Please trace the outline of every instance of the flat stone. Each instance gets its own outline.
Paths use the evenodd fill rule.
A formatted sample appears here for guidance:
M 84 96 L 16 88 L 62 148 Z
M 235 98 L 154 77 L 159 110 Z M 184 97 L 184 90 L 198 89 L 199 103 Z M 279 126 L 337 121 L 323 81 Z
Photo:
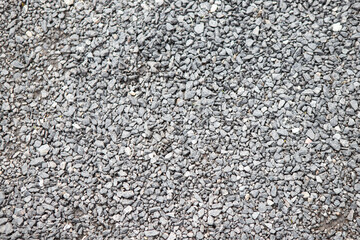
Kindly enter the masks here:
M 22 63 L 16 60 L 11 63 L 14 68 L 18 68 L 21 69 L 25 67 L 26 66 Z
M 159 235 L 160 232 L 156 230 L 148 230 L 150 231 L 145 231 L 144 233 L 146 237 L 154 237 L 158 235 Z
M 218 216 L 221 212 L 221 210 L 217 209 L 213 210 L 211 210 L 209 211 L 209 215 L 214 217 Z
M 0 218 L 0 226 L 9 221 L 8 220 L 7 218 Z
M 267 208 L 267 207 L 265 203 L 259 203 L 258 208 L 259 212 L 263 213 L 266 212 Z
M 202 97 L 206 97 L 204 98 L 214 95 L 214 93 L 205 87 L 203 87 L 202 90 Z
M 258 36 L 260 31 L 260 30 L 259 26 L 256 26 L 252 32 L 252 34 L 255 34 L 253 35 Z
M 103 148 L 105 147 L 104 142 L 99 140 L 96 140 L 94 144 L 96 147 Z
M 358 108 L 358 101 L 354 100 L 351 100 L 350 103 L 351 107 L 356 111 Z
M 130 198 L 134 197 L 134 192 L 132 191 L 124 191 L 126 192 L 122 192 L 121 196 L 122 194 L 122 197 L 126 198 Z
M 285 129 L 278 129 L 277 132 L 279 135 L 284 136 L 288 136 L 288 131 Z
M 355 210 L 351 209 L 348 214 L 347 216 L 347 220 L 352 221 L 354 216 L 354 211 Z
M 191 91 L 187 90 L 188 91 L 185 91 L 184 99 L 187 100 L 191 99 L 195 96 L 196 92 L 195 91 Z
M 0 226 L 0 234 L 8 235 L 12 233 L 13 231 L 13 227 L 11 223 L 9 222 L 4 225 Z
M 10 111 L 11 109 L 10 104 L 7 102 L 3 102 L 2 106 L 2 110 L 6 111 Z
M 36 166 L 42 164 L 44 162 L 44 158 L 43 157 L 40 157 L 36 158 L 30 161 L 30 165 L 32 166 Z
M 176 240 L 176 238 L 177 238 L 175 233 L 173 232 L 171 232 L 168 237 L 167 240 Z
M 338 140 L 334 139 L 335 140 L 331 140 L 329 144 L 334 150 L 339 151 L 341 148 L 340 144 Z

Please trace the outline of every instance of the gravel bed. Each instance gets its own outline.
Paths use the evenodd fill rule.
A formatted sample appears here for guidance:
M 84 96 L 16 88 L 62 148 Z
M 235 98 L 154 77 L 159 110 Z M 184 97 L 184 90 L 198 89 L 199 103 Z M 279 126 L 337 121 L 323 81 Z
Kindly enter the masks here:
M 26 1 L 0 0 L 0 239 L 214 239 L 358 239 L 360 235 L 360 108 L 360 2 L 355 0 L 259 1 L 239 0 L 228 1 L 152 0 L 32 0 Z

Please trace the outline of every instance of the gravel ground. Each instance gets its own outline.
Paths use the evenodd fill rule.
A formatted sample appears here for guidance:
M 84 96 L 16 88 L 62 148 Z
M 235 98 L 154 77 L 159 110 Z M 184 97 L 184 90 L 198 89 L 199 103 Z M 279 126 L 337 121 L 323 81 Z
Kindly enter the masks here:
M 360 3 L 354 0 L 262 1 L 237 0 L 232 1 L 104 0 L 30 0 L 24 3 L 13 0 L 0 0 L 0 239 L 310 239 L 359 239 L 360 233 L 360 128 Z

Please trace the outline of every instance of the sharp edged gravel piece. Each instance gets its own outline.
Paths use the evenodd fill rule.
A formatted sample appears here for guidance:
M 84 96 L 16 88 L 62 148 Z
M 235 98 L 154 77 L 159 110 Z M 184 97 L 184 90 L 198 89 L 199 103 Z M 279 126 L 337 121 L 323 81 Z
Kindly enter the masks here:
M 19 1 L 0 1 L 0 239 L 302 239 L 358 239 L 360 235 L 360 150 L 359 146 L 360 54 L 359 1 L 289 1 L 253 1 L 235 0 L 187 1 L 144 0 L 46 1 L 33 0 L 21 5 Z

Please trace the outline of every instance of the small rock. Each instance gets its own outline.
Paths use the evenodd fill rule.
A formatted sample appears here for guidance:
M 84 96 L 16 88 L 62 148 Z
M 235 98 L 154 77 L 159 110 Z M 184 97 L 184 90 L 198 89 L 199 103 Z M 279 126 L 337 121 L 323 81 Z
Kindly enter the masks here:
M 215 4 L 213 4 L 210 9 L 210 12 L 215 12 L 216 11 L 218 6 Z
M 125 153 L 128 157 L 129 156 L 133 153 L 132 152 L 130 147 L 126 147 L 125 149 Z
M 161 6 L 163 5 L 164 1 L 162 0 L 155 0 L 156 5 Z
M 64 0 L 64 3 L 69 6 L 73 5 L 74 4 L 74 0 Z
M 336 23 L 332 25 L 332 30 L 336 32 L 340 31 L 342 29 L 342 25 L 340 23 Z
M 292 131 L 292 133 L 297 134 L 300 132 L 300 128 L 293 128 Z
M 96 140 L 94 144 L 96 147 L 103 148 L 105 147 L 104 142 L 99 140 Z
M 41 156 L 46 156 L 44 155 L 48 154 L 49 150 L 50 150 L 50 146 L 47 144 L 44 145 L 38 148 L 38 152 L 39 152 Z
M 356 2 L 358 3 L 354 3 L 352 6 L 352 8 L 356 10 L 360 10 L 360 2 Z
M 200 240 L 204 238 L 203 234 L 199 231 L 196 233 L 196 239 L 199 239 Z
M 114 221 L 120 221 L 121 219 L 121 215 L 117 214 L 112 217 Z
M 42 164 L 44 161 L 45 160 L 41 157 L 40 157 L 33 159 L 30 163 L 30 165 L 35 166 Z
M 134 192 L 132 191 L 126 191 L 122 193 L 122 197 L 123 197 L 128 199 L 133 197 L 134 196 Z
M 347 219 L 347 220 L 352 221 L 353 219 L 354 214 L 354 210 L 352 209 L 351 209 L 348 214 Z
M 65 116 L 70 117 L 74 114 L 75 110 L 76 110 L 74 106 L 70 106 L 67 112 L 64 113 Z
M 7 102 L 3 102 L 2 106 L 2 110 L 6 111 L 10 111 L 11 109 L 10 104 Z
M 335 188 L 334 190 L 335 194 L 338 194 L 342 192 L 342 189 L 340 188 Z
M 263 116 L 263 113 L 259 110 L 257 109 L 253 111 L 253 115 L 258 118 Z
M 209 211 L 209 215 L 214 217 L 218 216 L 221 212 L 221 210 L 217 209 L 213 210 L 211 210 Z
M 245 44 L 247 47 L 251 47 L 254 42 L 254 40 L 250 39 L 246 39 L 245 42 Z
M 5 198 L 5 196 L 4 192 L 0 191 L 0 205 L 4 202 Z
M 355 100 L 351 100 L 350 103 L 351 107 L 356 111 L 358 108 L 358 102 Z
M 167 240 L 176 240 L 176 234 L 173 232 L 171 232 L 168 237 Z
M 355 183 L 354 189 L 355 191 L 360 192 L 360 183 L 356 184 Z
M 187 100 L 191 99 L 195 96 L 196 92 L 194 91 L 186 90 L 185 93 L 184 97 L 186 101 Z
M 329 145 L 330 145 L 334 150 L 339 151 L 341 147 L 339 141 L 334 139 L 335 140 L 330 141 Z
M 207 97 L 214 95 L 214 93 L 206 88 L 207 87 L 203 87 L 202 90 L 202 97 L 206 98 Z
M 217 21 L 213 20 L 210 20 L 209 22 L 209 26 L 211 27 L 215 27 L 213 28 L 217 27 Z
M 307 192 L 303 192 L 302 194 L 305 199 L 306 197 L 306 199 L 310 197 L 310 194 Z
M 259 212 L 263 213 L 266 212 L 267 208 L 266 204 L 264 203 L 260 203 L 258 206 L 258 208 Z
M 270 194 L 272 195 L 270 196 L 276 197 L 277 193 L 277 189 L 276 186 L 272 186 Z
M 12 62 L 12 65 L 13 67 L 21 69 L 25 67 L 26 66 L 22 63 L 16 60 Z
M 204 30 L 204 23 L 199 23 L 201 24 L 197 24 L 194 29 L 194 30 L 197 34 L 201 34 Z
M 251 32 L 256 36 L 260 35 L 259 34 L 260 29 L 258 25 L 256 28 L 255 26 L 255 29 Z
M 315 136 L 314 131 L 313 133 L 312 129 L 309 129 L 306 134 L 310 139 L 314 140 Z
M 209 215 L 208 217 L 207 224 L 211 226 L 212 225 L 214 224 L 214 218 L 213 217 Z
M 285 129 L 278 129 L 277 132 L 279 135 L 284 136 L 288 136 L 288 131 Z
M 0 234 L 3 234 L 8 235 L 12 233 L 13 232 L 13 228 L 12 224 L 8 222 L 9 223 L 7 223 L 4 225 L 0 226 Z
M 126 214 L 130 213 L 133 209 L 131 206 L 127 206 L 124 210 L 125 215 Z
M 145 231 L 145 236 L 148 237 L 154 237 L 158 235 L 159 235 L 159 231 L 155 230 L 148 230 L 150 231 Z
M 6 218 L 0 218 L 0 226 L 7 222 L 9 220 Z

